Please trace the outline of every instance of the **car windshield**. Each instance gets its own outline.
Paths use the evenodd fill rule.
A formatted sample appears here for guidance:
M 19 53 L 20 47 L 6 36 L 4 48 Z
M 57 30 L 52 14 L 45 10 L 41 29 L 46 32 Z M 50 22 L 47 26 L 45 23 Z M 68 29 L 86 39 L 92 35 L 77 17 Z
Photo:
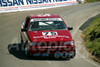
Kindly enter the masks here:
M 67 30 L 67 28 L 63 21 L 31 21 L 29 27 L 29 31 L 36 31 L 49 30 Z

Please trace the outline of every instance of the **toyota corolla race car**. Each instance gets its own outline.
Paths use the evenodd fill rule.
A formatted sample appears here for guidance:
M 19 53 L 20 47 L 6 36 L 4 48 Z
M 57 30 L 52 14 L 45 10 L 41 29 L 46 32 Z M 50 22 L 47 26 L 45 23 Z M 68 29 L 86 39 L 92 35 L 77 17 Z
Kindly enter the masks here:
M 75 51 L 75 47 L 74 40 L 73 40 L 69 30 L 70 30 L 74 29 L 71 27 L 67 27 L 67 26 L 63 20 L 59 15 L 53 14 L 46 14 L 44 15 L 33 15 L 27 16 L 26 20 L 23 23 L 21 27 L 21 45 L 24 45 L 25 53 L 28 56 L 48 56 L 52 55 L 56 57 L 57 58 L 61 58 L 59 57 L 66 58 L 72 58 L 74 57 L 76 53 Z

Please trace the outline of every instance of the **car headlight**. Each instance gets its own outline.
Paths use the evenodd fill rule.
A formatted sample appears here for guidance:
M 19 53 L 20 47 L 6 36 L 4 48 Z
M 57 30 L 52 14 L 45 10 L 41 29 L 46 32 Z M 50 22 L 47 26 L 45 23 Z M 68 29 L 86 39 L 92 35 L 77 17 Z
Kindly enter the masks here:
M 71 44 L 69 45 L 74 45 L 73 41 L 67 41 L 69 42 L 64 42 L 64 45 Z
M 34 42 L 30 42 L 30 46 L 33 46 L 37 44 Z

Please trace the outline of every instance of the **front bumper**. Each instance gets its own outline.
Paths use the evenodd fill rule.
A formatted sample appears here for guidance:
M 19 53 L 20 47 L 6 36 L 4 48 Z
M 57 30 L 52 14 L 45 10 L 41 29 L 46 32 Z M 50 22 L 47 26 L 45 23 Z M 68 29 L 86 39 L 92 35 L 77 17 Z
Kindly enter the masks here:
M 29 51 L 28 51 L 31 56 L 52 56 L 50 55 L 57 56 L 64 56 L 62 55 L 67 56 L 73 56 L 75 49 L 75 47 L 74 46 L 70 46 L 65 48 L 64 47 L 60 48 L 62 47 L 58 48 L 59 47 L 55 48 L 50 48 L 48 47 L 44 48 L 30 47 Z

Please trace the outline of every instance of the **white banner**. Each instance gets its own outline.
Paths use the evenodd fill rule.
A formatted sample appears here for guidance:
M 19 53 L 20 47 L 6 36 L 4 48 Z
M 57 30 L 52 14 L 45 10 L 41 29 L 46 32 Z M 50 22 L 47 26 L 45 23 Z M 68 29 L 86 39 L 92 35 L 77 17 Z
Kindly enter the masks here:
M 64 6 L 71 5 L 75 5 L 79 3 L 75 0 L 0 0 L 0 13 L 7 12 L 21 11 L 25 10 L 29 10 L 42 9 L 55 7 Z

